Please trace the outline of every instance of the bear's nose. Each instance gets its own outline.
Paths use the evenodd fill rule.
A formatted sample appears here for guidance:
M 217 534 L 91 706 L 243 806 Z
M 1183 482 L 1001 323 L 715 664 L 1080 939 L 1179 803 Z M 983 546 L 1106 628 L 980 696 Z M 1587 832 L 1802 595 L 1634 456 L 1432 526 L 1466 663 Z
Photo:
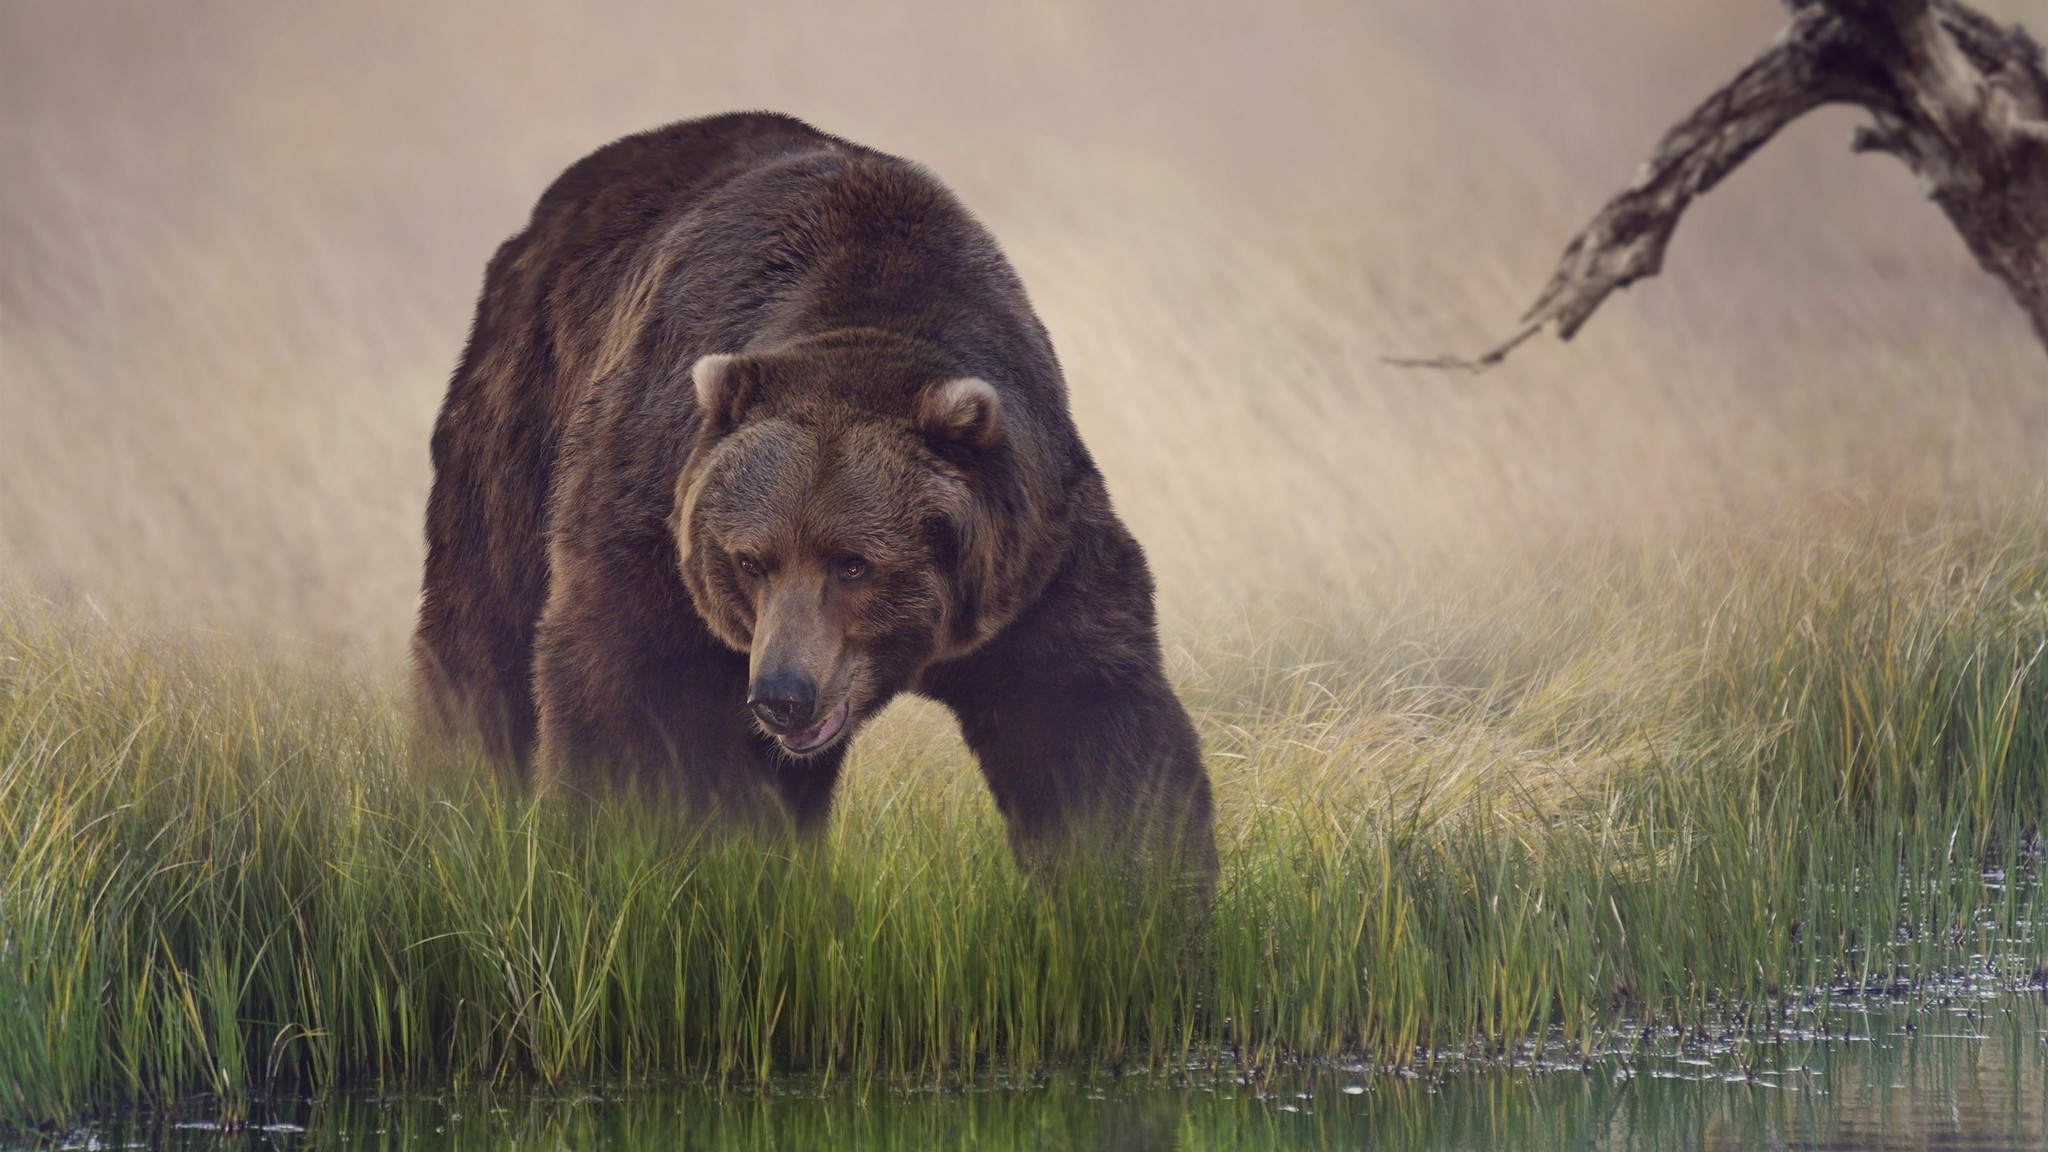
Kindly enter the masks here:
M 760 678 L 751 685 L 747 703 L 762 723 L 776 733 L 787 734 L 801 729 L 810 719 L 815 709 L 817 687 L 807 678 L 793 672 Z

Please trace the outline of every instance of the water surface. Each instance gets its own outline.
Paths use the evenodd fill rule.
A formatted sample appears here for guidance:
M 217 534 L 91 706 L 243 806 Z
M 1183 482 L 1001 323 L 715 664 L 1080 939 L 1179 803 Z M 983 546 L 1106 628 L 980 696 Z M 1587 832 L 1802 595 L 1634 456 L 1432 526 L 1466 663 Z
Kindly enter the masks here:
M 1588 1055 L 1556 1042 L 1511 1063 L 1467 1057 L 1440 1060 L 1433 1069 L 1396 1072 L 1338 1063 L 1259 1068 L 1240 1063 L 1201 1064 L 1167 1073 L 1065 1072 L 1022 1083 L 856 1088 L 793 1078 L 764 1088 L 646 1085 L 567 1089 L 340 1095 L 326 1100 L 260 1101 L 250 1131 L 225 1134 L 208 1124 L 201 1101 L 186 1116 L 129 1112 L 64 1141 L 69 1147 L 282 1150 L 618 1149 L 784 1150 L 1008 1149 L 1093 1150 L 1373 1148 L 1682 1149 L 1752 1148 L 1817 1149 L 2048 1149 L 2048 990 L 2014 994 L 1963 985 L 1940 995 L 1807 1006 L 1751 1030 L 1730 1023 L 1714 1034 L 1632 1029 Z

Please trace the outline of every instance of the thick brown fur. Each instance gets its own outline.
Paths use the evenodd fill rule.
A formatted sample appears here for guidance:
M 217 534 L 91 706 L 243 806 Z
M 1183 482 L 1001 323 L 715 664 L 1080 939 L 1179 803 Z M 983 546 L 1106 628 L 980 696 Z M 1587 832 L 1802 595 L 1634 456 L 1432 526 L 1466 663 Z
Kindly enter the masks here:
M 987 232 L 923 169 L 772 114 L 739 114 L 677 124 L 618 141 L 569 168 L 490 263 L 471 338 L 435 428 L 424 590 L 414 642 L 415 697 L 423 736 L 442 749 L 467 743 L 549 786 L 675 796 L 704 811 L 783 812 L 801 829 L 824 818 L 850 736 L 900 691 L 938 699 L 956 714 L 1026 865 L 1059 851 L 1084 827 L 1125 857 L 1164 849 L 1204 875 L 1215 869 L 1209 790 L 1194 729 L 1163 675 L 1149 571 L 1070 420 L 1060 367 L 1015 275 Z

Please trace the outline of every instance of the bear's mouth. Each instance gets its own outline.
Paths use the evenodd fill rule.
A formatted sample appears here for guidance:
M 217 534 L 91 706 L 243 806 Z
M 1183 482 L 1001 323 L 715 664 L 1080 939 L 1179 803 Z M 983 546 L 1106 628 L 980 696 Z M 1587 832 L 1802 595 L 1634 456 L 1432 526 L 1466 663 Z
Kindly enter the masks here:
M 840 734 L 848 718 L 850 697 L 846 697 L 828 714 L 811 727 L 792 733 L 776 735 L 776 739 L 786 751 L 800 755 L 810 754 L 821 750 L 829 744 Z

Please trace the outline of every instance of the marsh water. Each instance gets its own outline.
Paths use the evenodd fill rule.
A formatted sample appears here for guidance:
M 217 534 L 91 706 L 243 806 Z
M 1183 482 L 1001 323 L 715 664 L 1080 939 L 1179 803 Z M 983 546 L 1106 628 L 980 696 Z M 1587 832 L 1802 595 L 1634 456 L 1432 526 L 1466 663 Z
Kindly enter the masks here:
M 844 1150 L 977 1149 L 1114 1150 L 1367 1148 L 1690 1149 L 1737 1148 L 1874 1149 L 2048 1149 L 2048 989 L 2013 991 L 1963 982 L 1932 994 L 1851 999 L 1796 1007 L 1770 1021 L 1710 1030 L 1626 1029 L 1589 1054 L 1558 1042 L 1514 1056 L 1440 1058 L 1430 1070 L 1387 1071 L 1336 1062 L 1259 1068 L 1238 1061 L 1200 1062 L 1168 1072 L 1066 1072 L 1019 1083 L 848 1087 L 795 1078 L 763 1087 L 621 1086 L 446 1093 L 340 1094 L 328 1099 L 258 1101 L 248 1130 L 224 1133 L 207 1122 L 205 1101 L 189 1104 L 186 1115 L 123 1112 L 59 1142 L 74 1148 L 269 1149 L 563 1149 Z

